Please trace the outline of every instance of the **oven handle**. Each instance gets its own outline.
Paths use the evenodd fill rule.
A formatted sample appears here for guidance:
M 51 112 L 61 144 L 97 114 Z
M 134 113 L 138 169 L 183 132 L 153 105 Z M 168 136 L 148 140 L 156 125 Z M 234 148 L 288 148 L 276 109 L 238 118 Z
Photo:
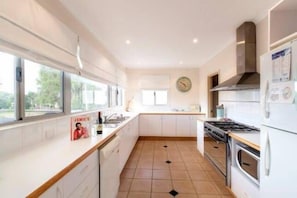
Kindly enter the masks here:
M 215 141 L 224 142 L 220 139 L 219 139 L 211 133 L 210 133 L 206 131 L 206 134 L 210 137 L 214 139 Z
M 268 176 L 269 176 L 270 172 L 271 164 L 271 151 L 270 144 L 269 135 L 267 131 L 266 141 L 264 155 L 264 163 L 265 175 Z

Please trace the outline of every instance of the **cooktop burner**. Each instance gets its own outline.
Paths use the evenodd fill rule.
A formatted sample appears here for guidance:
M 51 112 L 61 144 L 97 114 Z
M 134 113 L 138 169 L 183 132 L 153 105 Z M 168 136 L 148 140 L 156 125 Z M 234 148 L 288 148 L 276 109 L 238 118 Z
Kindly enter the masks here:
M 259 129 L 246 125 L 232 121 L 208 121 L 206 122 L 209 127 L 213 128 L 213 127 L 221 130 L 225 132 L 249 132 L 253 131 L 255 132 L 259 132 Z

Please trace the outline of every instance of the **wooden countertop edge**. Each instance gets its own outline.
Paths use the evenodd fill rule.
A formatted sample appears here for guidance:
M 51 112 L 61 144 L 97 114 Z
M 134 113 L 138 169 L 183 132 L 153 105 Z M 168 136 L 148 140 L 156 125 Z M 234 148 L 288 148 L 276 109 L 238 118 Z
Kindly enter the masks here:
M 260 151 L 260 146 L 249 141 L 236 135 L 236 133 L 229 133 L 229 136 L 243 143 L 244 143 L 249 146 L 259 151 Z
M 124 124 L 115 129 L 112 133 L 101 141 L 100 141 L 95 145 L 87 151 L 80 157 L 63 169 L 57 174 L 43 184 L 39 187 L 33 191 L 33 192 L 26 196 L 28 198 L 33 198 L 38 197 L 53 185 L 64 176 L 74 168 L 81 162 L 88 157 L 88 156 L 107 142 L 113 137 L 115 136 L 117 132 L 121 129 L 128 123 L 135 118 L 138 116 L 136 114 L 136 116 L 129 119 L 129 122 L 128 121 Z

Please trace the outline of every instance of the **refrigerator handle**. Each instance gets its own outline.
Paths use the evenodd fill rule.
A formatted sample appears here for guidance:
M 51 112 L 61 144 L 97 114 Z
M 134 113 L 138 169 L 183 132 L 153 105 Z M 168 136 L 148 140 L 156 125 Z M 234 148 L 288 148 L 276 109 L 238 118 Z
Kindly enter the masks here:
M 268 176 L 269 176 L 270 172 L 271 164 L 271 152 L 269 137 L 268 133 L 267 131 L 266 141 L 264 155 L 264 161 L 265 175 Z
M 268 103 L 269 87 L 269 81 L 267 80 L 265 86 L 265 90 L 264 97 L 263 106 L 264 116 L 267 120 L 270 116 L 270 113 Z

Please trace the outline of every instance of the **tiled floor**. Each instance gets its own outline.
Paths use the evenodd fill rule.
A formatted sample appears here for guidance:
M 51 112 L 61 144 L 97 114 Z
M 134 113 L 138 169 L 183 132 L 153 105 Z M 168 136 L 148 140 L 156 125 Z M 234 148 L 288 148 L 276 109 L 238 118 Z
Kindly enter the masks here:
M 196 141 L 156 141 L 140 140 L 137 143 L 121 175 L 121 182 L 118 194 L 118 198 L 170 198 L 174 197 L 181 198 L 231 198 L 233 197 L 229 191 L 225 187 L 223 177 L 210 165 L 208 161 L 203 158 L 197 150 Z

